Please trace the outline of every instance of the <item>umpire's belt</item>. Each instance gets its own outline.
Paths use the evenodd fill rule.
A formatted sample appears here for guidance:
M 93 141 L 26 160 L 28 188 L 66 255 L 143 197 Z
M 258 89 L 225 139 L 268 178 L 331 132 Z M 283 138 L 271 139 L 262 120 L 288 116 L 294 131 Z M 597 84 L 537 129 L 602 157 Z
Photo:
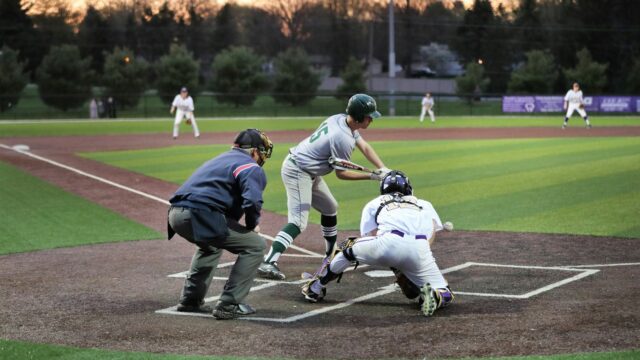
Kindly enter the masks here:
M 398 230 L 392 230 L 389 232 L 398 236 L 402 237 L 406 236 L 404 235 L 406 234 Z M 428 237 L 425 235 L 415 235 L 415 239 L 425 239 L 425 241 Z

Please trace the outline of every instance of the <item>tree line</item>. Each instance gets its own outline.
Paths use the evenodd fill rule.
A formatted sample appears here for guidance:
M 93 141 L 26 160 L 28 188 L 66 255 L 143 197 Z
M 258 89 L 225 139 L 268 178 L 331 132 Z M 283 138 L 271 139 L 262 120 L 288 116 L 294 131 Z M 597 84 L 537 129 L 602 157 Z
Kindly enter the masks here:
M 328 63 L 329 75 L 353 74 L 358 79 L 360 70 L 374 59 L 386 63 L 388 47 L 388 10 L 384 2 L 353 0 L 275 0 L 262 7 L 227 4 L 217 7 L 205 1 L 191 0 L 166 2 L 156 9 L 145 0 L 118 3 L 107 9 L 88 8 L 82 17 L 58 5 L 53 11 L 34 14 L 18 0 L 0 0 L 0 46 L 5 46 L 0 63 L 16 63 L 10 68 L 21 70 L 21 80 L 38 82 L 51 79 L 44 75 L 53 54 L 77 52 L 83 74 L 68 74 L 87 78 L 89 83 L 105 87 L 109 91 L 132 90 L 154 84 L 160 93 L 173 84 L 163 77 L 171 63 L 166 57 L 188 57 L 195 61 L 196 89 L 208 87 L 219 92 L 226 89 L 243 97 L 247 96 L 246 89 L 226 83 L 219 75 L 226 72 L 234 72 L 229 53 L 252 65 L 257 77 L 251 84 L 252 93 L 268 90 L 281 94 L 299 91 L 295 86 L 286 87 L 282 85 L 295 79 L 282 72 L 270 74 L 264 71 L 265 64 L 273 65 L 273 69 L 304 67 L 294 59 L 303 58 L 310 75 L 305 76 L 313 86 L 318 72 L 309 68 L 313 62 L 308 53 Z M 573 81 L 586 82 L 590 87 L 582 86 L 590 93 L 614 93 L 637 92 L 640 81 L 640 28 L 634 16 L 640 12 L 640 1 L 622 0 L 613 2 L 584 0 L 521 0 L 509 11 L 501 5 L 494 8 L 489 0 L 476 0 L 466 9 L 460 1 L 406 0 L 396 2 L 396 54 L 398 62 L 408 74 L 421 59 L 420 48 L 430 44 L 440 44 L 450 49 L 456 60 L 466 67 L 465 75 L 457 80 L 462 92 L 519 93 L 563 91 Z M 113 85 L 137 72 L 146 73 L 149 77 L 137 77 L 138 83 Z M 60 96 L 66 88 L 58 88 L 56 96 Z M 247 103 L 236 96 L 237 105 Z M 123 57 L 129 57 L 129 63 L 121 64 Z M 2 94 L 15 92 L 0 88 Z

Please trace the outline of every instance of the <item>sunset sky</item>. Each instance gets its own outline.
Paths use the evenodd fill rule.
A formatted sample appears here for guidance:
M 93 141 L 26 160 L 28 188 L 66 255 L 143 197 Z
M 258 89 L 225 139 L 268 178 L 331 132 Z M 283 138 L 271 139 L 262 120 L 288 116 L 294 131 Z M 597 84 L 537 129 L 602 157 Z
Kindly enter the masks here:
M 119 5 L 133 5 L 138 0 L 49 0 L 41 1 L 35 0 L 23 0 L 24 4 L 32 5 L 32 13 L 40 13 L 47 12 L 60 6 L 61 5 L 69 9 L 74 12 L 84 13 L 88 4 L 93 4 L 96 8 L 115 7 Z M 273 2 L 276 0 L 202 0 L 198 2 L 221 6 L 227 2 L 231 2 L 243 5 L 263 5 L 269 2 Z M 500 3 L 505 4 L 509 9 L 515 0 L 491 0 L 495 7 Z M 165 0 L 147 0 L 152 3 L 162 4 Z M 474 0 L 463 0 L 466 6 L 470 6 Z M 388 2 L 388 0 L 370 0 L 373 2 Z M 402 5 L 405 0 L 396 0 L 397 4 Z M 428 0 L 417 0 L 416 3 L 424 2 L 428 2 Z M 444 0 L 448 2 L 453 0 Z

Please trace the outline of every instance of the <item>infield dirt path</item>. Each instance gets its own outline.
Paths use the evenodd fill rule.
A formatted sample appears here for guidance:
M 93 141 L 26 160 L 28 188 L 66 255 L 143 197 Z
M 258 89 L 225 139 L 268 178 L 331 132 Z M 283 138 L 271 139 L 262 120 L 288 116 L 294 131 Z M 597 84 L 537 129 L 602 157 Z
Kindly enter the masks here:
M 459 295 L 454 305 L 429 319 L 421 317 L 410 303 L 397 292 L 296 322 L 282 324 L 246 321 L 221 322 L 212 319 L 155 314 L 156 310 L 175 305 L 183 280 L 166 277 L 186 269 L 194 248 L 185 241 L 178 239 L 105 244 L 0 256 L 0 338 L 135 351 L 308 358 L 449 357 L 559 353 L 637 348 L 640 332 L 640 266 L 600 267 L 598 273 L 527 299 Z M 636 240 L 562 235 L 478 232 L 455 232 L 441 235 L 432 249 L 442 270 L 468 262 L 521 265 L 529 268 L 498 268 L 474 266 L 447 274 L 454 291 L 502 294 L 522 294 L 572 276 L 557 270 L 534 269 L 530 266 L 557 266 L 640 262 L 640 250 Z M 228 143 L 232 134 L 206 134 L 199 141 L 186 137 L 174 142 L 164 134 L 45 138 L 0 138 L 0 144 L 28 144 L 35 153 L 167 200 L 178 186 L 75 156 L 78 151 L 123 150 L 189 144 Z M 0 158 L 43 179 L 160 231 L 164 231 L 167 206 L 10 151 L 0 149 Z M 355 297 L 370 294 L 392 283 L 392 278 L 372 278 L 365 275 L 366 268 L 345 275 L 341 284 L 331 284 L 326 302 L 319 306 L 302 302 L 297 285 L 282 284 L 252 293 L 247 300 L 264 316 L 285 317 L 344 302 Z M 559 129 L 481 129 L 371 130 L 364 133 L 367 140 L 404 140 L 454 138 L 504 138 L 556 136 L 639 136 L 640 128 Z M 301 271 L 313 269 L 319 260 L 285 256 L 280 263 L 290 280 L 298 277 Z M 295 241 L 297 245 L 316 252 L 323 252 L 318 226 L 314 225 Z M 286 220 L 281 216 L 266 212 L 261 226 L 264 233 L 275 234 Z M 274 142 L 295 142 L 309 134 L 305 132 L 269 132 Z M 209 295 L 219 294 L 224 281 L 215 280 Z M 215 275 L 226 276 L 226 269 Z M 222 262 L 233 258 L 226 254 Z

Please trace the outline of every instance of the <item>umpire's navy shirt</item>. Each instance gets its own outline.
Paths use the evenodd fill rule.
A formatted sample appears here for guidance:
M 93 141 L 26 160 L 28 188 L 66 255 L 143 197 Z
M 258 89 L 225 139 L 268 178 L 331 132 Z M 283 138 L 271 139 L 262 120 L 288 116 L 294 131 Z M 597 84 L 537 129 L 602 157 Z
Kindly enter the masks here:
M 252 157 L 240 149 L 232 148 L 232 149 L 208 161 L 195 171 L 190 177 L 176 192 L 170 200 L 171 206 L 177 206 L 218 211 L 222 212 L 227 217 L 237 221 L 244 215 L 247 228 L 251 229 L 258 225 L 263 202 L 262 195 L 267 183 L 265 172 Z

